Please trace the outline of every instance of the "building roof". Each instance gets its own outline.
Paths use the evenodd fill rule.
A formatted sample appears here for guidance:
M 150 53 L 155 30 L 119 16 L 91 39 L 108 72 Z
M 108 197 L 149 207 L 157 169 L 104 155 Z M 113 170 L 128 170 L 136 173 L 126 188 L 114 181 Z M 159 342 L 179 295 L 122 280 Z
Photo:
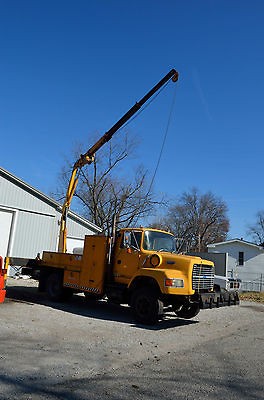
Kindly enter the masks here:
M 0 168 L 0 176 L 1 176 L 26 191 L 30 193 L 36 197 L 40 200 L 48 204 L 53 207 L 59 212 L 61 212 L 62 207 L 60 203 L 33 187 L 22 180 L 1 167 Z M 79 215 L 73 211 L 69 210 L 69 217 L 80 223 L 95 232 L 101 232 L 102 230 L 101 228 Z
M 244 239 L 240 238 L 242 239 L 236 238 L 225 241 L 216 243 L 214 243 L 207 245 L 208 248 L 212 248 L 216 247 L 220 245 L 226 245 L 236 243 L 246 245 L 257 248 L 260 250 L 264 250 L 264 248 L 261 246 L 251 242 L 243 240 Z

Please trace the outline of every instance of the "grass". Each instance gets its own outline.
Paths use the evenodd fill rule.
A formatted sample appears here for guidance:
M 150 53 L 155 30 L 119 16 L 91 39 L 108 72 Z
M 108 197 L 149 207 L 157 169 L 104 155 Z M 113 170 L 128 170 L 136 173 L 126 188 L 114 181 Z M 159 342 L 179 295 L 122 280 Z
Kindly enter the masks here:
M 239 294 L 239 298 L 242 300 L 251 301 L 262 303 L 264 304 L 264 292 L 243 292 Z

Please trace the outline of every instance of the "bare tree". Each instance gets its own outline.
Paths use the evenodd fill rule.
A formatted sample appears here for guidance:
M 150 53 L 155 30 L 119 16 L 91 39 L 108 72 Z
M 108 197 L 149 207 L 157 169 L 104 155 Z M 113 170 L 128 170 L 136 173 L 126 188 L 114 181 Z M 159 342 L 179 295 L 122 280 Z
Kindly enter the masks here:
M 193 188 L 189 193 L 187 192 L 183 193 L 178 202 L 169 207 L 167 215 L 164 219 L 161 227 L 166 228 L 175 234 L 179 241 L 179 245 L 184 242 L 184 246 L 187 251 L 206 251 L 208 244 L 220 241 L 225 240 L 229 227 L 229 221 L 226 215 L 227 207 L 225 203 L 210 192 L 204 194 L 200 194 L 197 188 Z
M 135 168 L 131 168 L 131 163 L 127 162 L 133 153 L 135 146 L 135 141 L 129 141 L 126 137 L 118 141 L 113 140 L 106 145 L 96 155 L 93 163 L 81 169 L 77 188 L 75 194 L 75 199 L 79 199 L 77 207 L 78 212 L 103 229 L 105 233 L 110 234 L 114 218 L 116 227 L 124 227 L 131 226 L 138 223 L 143 218 L 151 213 L 158 202 L 154 200 L 154 195 L 149 186 L 148 174 L 142 165 Z M 62 191 L 66 190 L 69 176 L 64 167 L 60 179 L 60 190 L 57 190 L 56 197 L 61 197 Z
M 250 225 L 248 229 L 248 233 L 253 239 L 255 243 L 264 247 L 264 210 L 260 210 L 262 211 L 257 212 L 256 217 L 256 222 L 254 225 Z

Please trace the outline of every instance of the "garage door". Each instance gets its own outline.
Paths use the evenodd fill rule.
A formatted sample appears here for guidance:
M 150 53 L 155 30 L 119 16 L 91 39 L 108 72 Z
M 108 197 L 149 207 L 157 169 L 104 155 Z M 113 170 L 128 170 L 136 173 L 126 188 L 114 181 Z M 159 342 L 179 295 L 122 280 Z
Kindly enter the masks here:
M 5 209 L 0 209 L 0 255 L 4 258 L 7 254 L 9 244 L 10 246 L 11 234 L 11 229 L 14 213 L 14 211 L 4 210 Z

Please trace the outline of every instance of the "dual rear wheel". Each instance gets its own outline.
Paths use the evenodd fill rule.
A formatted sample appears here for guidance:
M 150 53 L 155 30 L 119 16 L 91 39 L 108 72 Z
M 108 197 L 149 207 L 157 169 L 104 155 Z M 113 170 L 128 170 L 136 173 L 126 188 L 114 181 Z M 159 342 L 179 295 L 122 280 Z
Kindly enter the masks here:
M 63 287 L 63 275 L 59 272 L 52 272 L 48 277 L 46 281 L 46 289 L 49 299 L 56 302 L 64 301 L 70 299 L 73 294 L 73 293 L 72 289 L 66 288 Z

